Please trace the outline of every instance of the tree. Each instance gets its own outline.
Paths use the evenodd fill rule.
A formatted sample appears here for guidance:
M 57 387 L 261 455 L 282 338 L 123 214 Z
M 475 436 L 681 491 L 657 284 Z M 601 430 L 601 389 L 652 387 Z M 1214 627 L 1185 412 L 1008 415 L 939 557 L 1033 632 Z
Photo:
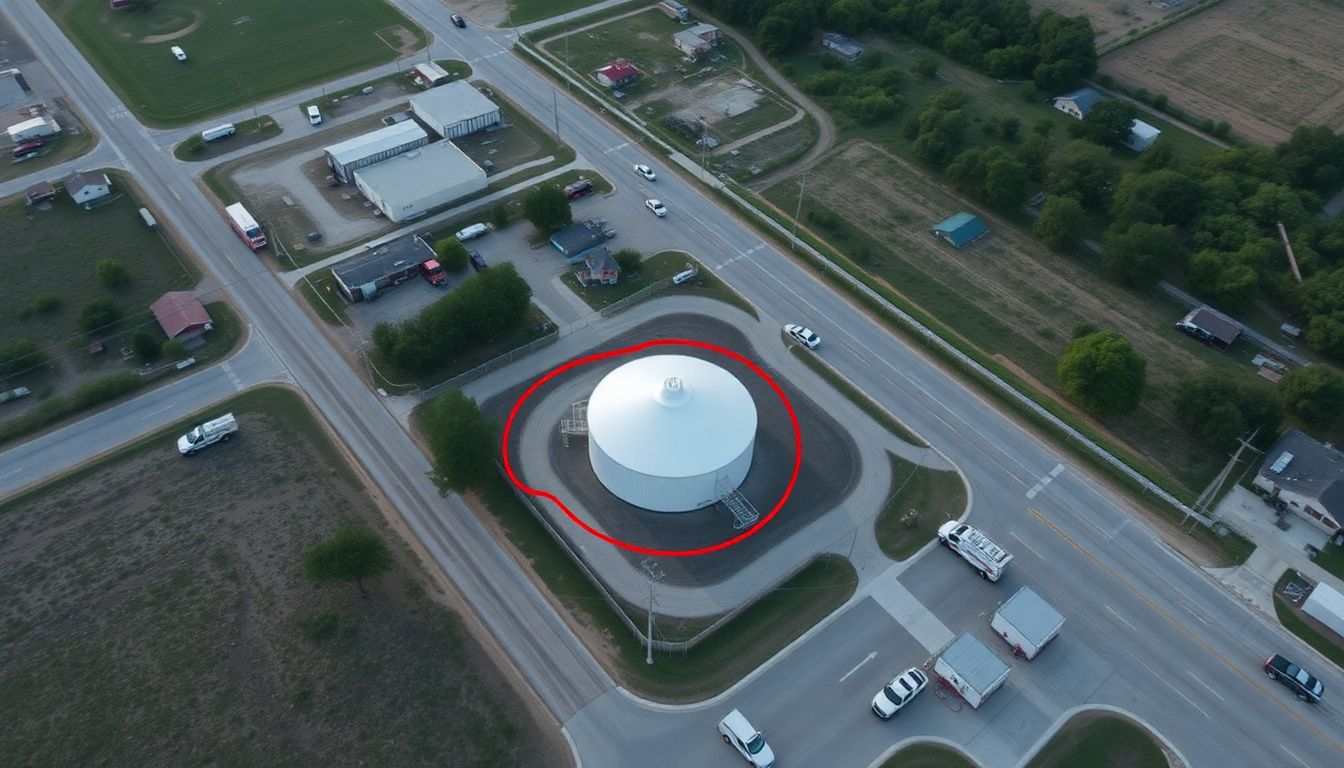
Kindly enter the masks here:
M 536 187 L 526 193 L 524 200 L 524 215 L 536 228 L 544 233 L 550 233 L 572 223 L 573 219 L 569 201 L 560 187 L 549 184 Z
M 450 236 L 438 241 L 435 245 L 436 257 L 442 268 L 448 271 L 459 273 L 465 270 L 468 264 L 469 255 L 466 246 L 455 237 Z
M 1082 15 L 1070 18 L 1047 9 L 1037 16 L 1034 26 L 1038 63 L 1032 74 L 1037 86 L 1044 91 L 1056 93 L 1074 86 L 1097 70 L 1097 61 L 1094 34 L 1088 19 Z
M 1273 439 L 1283 419 L 1283 405 L 1275 391 L 1269 387 L 1256 384 L 1238 384 L 1219 370 L 1205 369 L 1198 374 L 1179 382 L 1173 402 L 1178 421 L 1212 448 L 1219 449 L 1230 448 L 1238 437 L 1258 429 L 1258 440 Z
M 1105 202 L 1117 177 L 1115 166 L 1106 149 L 1087 141 L 1074 139 L 1051 154 L 1046 166 L 1046 188 L 1052 194 L 1073 196 L 1085 207 L 1099 206 Z
M 1111 331 L 1098 331 L 1077 339 L 1069 344 L 1057 364 L 1057 374 L 1064 392 L 1090 412 L 1102 416 L 1124 415 L 1136 408 L 1143 394 L 1146 378 L 1146 363 L 1123 336 Z
M 939 67 L 937 59 L 931 56 L 923 56 L 916 61 L 912 67 L 912 70 L 923 79 L 930 80 L 937 76 Z
M 1084 135 L 1091 140 L 1104 146 L 1123 144 L 1129 140 L 1132 135 L 1132 123 L 1138 116 L 1138 108 L 1128 102 L 1112 99 L 1103 99 L 1094 104 L 1084 117 L 1081 123 L 1084 129 Z
M 35 312 L 44 314 L 54 312 L 60 310 L 64 304 L 64 299 L 60 296 L 56 294 L 48 292 L 44 292 L 36 295 L 33 300 L 32 308 Z
M 988 51 L 983 58 L 984 69 L 989 76 L 998 79 L 1010 79 L 1017 78 L 1030 73 L 1034 64 L 1034 56 L 1031 50 L 1023 45 L 1012 45 Z
M 1139 167 L 1148 172 L 1168 168 L 1175 162 L 1174 146 L 1171 140 L 1164 137 L 1160 137 L 1138 156 Z
M 1298 194 L 1286 185 L 1280 184 L 1262 183 L 1253 194 L 1242 201 L 1241 210 L 1263 227 L 1274 227 L 1276 223 L 1281 221 L 1290 231 L 1301 224 L 1309 217 Z
M 1310 426 L 1326 431 L 1335 424 L 1344 410 L 1344 378 L 1322 364 L 1291 369 L 1279 383 L 1279 392 L 1286 410 Z
M 1020 120 L 1016 117 L 1009 116 L 1001 118 L 998 124 L 998 130 L 1001 137 L 1007 141 L 1015 141 L 1019 134 L 1021 126 Z
M 80 327 L 88 333 L 93 334 L 110 331 L 111 327 L 120 322 L 123 316 L 123 311 L 118 303 L 110 299 L 96 299 L 84 307 L 80 316 Z
M 1151 286 L 1157 282 L 1167 267 L 1174 263 L 1181 249 L 1174 227 L 1140 222 L 1122 229 L 1115 227 L 1108 231 L 1103 241 L 1102 266 L 1108 277 L 1129 287 L 1136 288 Z
M 783 0 L 779 2 L 766 5 L 769 9 L 756 27 L 756 32 L 762 51 L 771 56 L 777 56 L 791 51 L 805 44 L 810 38 L 818 23 L 817 11 L 811 0 Z
M 1052 143 L 1048 137 L 1037 132 L 1034 132 L 1018 145 L 1016 152 L 1017 158 L 1023 162 L 1031 179 L 1039 180 L 1043 178 L 1047 162 L 1052 150 Z
M 865 31 L 872 25 L 876 18 L 877 12 L 872 0 L 834 0 L 825 11 L 825 17 L 830 27 L 843 34 L 852 35 Z
M 642 259 L 642 254 L 636 249 L 622 249 L 613 254 L 613 258 L 616 262 L 622 273 L 634 273 L 639 271 L 640 263 Z
M 1063 250 L 1072 244 L 1085 223 L 1086 216 L 1080 203 L 1074 197 L 1050 195 L 1046 199 L 1040 215 L 1033 224 L 1033 233 L 1045 244 L 1053 250 Z
M 1171 170 L 1157 170 L 1146 173 L 1130 173 L 1124 175 L 1116 186 L 1111 202 L 1111 209 L 1113 217 L 1129 206 L 1141 202 L 1159 211 L 1161 223 L 1187 226 L 1200 214 L 1201 186 L 1186 174 Z
M 140 363 L 147 364 L 159 359 L 163 353 L 163 340 L 158 334 L 144 329 L 140 329 L 134 332 L 131 337 L 131 347 Z
M 95 265 L 95 274 L 99 283 L 108 288 L 119 288 L 130 282 L 131 276 L 129 271 L 122 262 L 116 259 L 106 258 L 98 261 Z
M 490 217 L 492 225 L 497 229 L 502 229 L 508 226 L 510 219 L 510 214 L 508 206 L 501 202 L 492 208 Z
M 363 580 L 378 577 L 392 568 L 394 560 L 391 553 L 380 537 L 367 529 L 356 527 L 343 527 L 334 533 L 332 537 L 315 545 L 304 553 L 304 571 L 307 578 L 316 585 L 353 581 L 357 584 L 362 597 L 368 596 Z
M 446 391 L 430 403 L 424 413 L 424 424 L 434 462 L 433 479 L 442 491 L 452 490 L 459 491 L 481 486 L 489 480 L 495 471 L 495 464 L 500 448 L 496 435 L 495 425 L 481 413 L 476 402 L 454 387 Z
M 982 198 L 990 205 L 1000 209 L 1015 209 L 1024 198 L 1028 175 L 1026 165 L 998 147 L 994 147 L 989 154 L 989 158 L 986 166 L 987 175 L 984 181 Z
M 7 377 L 42 365 L 45 361 L 45 356 L 36 343 L 27 340 L 19 340 L 0 346 L 0 377 Z
M 162 355 L 170 360 L 179 360 L 184 359 L 187 355 L 187 348 L 183 342 L 175 340 L 170 340 L 163 344 L 162 349 Z

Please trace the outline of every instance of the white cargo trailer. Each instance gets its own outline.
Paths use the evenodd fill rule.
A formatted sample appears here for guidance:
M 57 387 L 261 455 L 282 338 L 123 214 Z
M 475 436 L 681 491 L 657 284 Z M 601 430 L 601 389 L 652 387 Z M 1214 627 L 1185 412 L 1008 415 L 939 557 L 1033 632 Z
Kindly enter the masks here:
M 1335 632 L 1339 636 L 1344 637 L 1344 595 L 1329 585 L 1323 582 L 1316 585 L 1302 605 L 1302 610 L 1310 616 Z
M 43 116 L 38 116 L 7 127 L 7 133 L 11 141 L 17 143 L 48 137 L 58 134 L 62 129 L 54 118 Z
M 1064 623 L 1064 617 L 1029 587 L 1023 587 L 1000 607 L 991 618 L 991 626 L 1013 649 L 1014 653 L 1030 660 L 1058 635 Z
M 989 696 L 1001 686 L 1008 676 L 1010 669 L 1008 665 L 997 657 L 986 645 L 969 633 L 962 633 L 937 658 L 933 667 L 933 674 L 945 685 L 957 693 L 974 708 L 978 708 Z

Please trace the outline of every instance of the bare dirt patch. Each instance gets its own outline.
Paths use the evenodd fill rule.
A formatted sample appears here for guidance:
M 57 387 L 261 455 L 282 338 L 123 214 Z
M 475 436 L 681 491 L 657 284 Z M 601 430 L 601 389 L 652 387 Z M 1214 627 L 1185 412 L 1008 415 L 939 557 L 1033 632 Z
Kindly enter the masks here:
M 1083 15 L 1088 17 L 1095 33 L 1096 46 L 1100 47 L 1123 36 L 1131 30 L 1145 27 L 1171 13 L 1179 12 L 1196 0 L 1173 0 L 1169 3 L 1164 3 L 1159 0 L 1028 0 L 1033 11 L 1053 10 L 1069 17 Z
M 167 435 L 66 481 L 0 506 L 0 718 L 0 749 L 10 765 L 191 765 L 562 765 L 567 755 L 554 729 L 521 715 L 526 708 L 457 615 L 441 607 L 442 592 L 384 523 L 379 508 L 294 393 L 265 389 L 232 406 L 243 428 L 237 438 L 189 460 L 179 457 Z M 302 550 L 347 522 L 372 527 L 392 546 L 397 565 L 362 600 L 353 586 L 313 588 L 301 576 Z
M 193 20 L 190 24 L 183 28 L 170 33 L 145 36 L 138 41 L 143 44 L 150 44 L 166 42 L 184 37 L 190 34 L 200 27 L 205 17 L 199 11 L 191 10 Z
M 1235 135 L 1266 146 L 1283 141 L 1300 124 L 1326 125 L 1338 130 L 1344 129 L 1344 57 L 1340 57 L 1340 41 L 1344 39 L 1344 5 L 1328 0 L 1228 0 L 1108 55 L 1102 60 L 1101 71 L 1121 81 L 1167 95 L 1171 103 L 1199 117 L 1230 123 Z
M 399 25 L 378 30 L 375 34 L 397 50 L 399 54 L 403 56 L 413 52 L 418 49 L 418 40 L 412 31 Z

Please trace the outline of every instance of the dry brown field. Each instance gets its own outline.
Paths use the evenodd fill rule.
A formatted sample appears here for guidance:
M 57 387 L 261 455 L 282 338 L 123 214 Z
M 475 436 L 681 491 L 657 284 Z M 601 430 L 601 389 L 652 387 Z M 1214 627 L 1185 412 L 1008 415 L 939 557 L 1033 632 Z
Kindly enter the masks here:
M 1168 14 L 1181 10 L 1181 5 L 1174 8 L 1163 7 L 1145 0 L 1028 0 L 1033 12 L 1052 10 L 1069 17 L 1081 15 L 1088 16 L 1096 35 L 1096 45 L 1100 47 L 1121 37 L 1131 30 L 1147 26 Z M 1187 0 L 1183 5 L 1191 3 L 1196 0 Z
M 1101 71 L 1124 83 L 1167 95 L 1171 103 L 1197 117 L 1229 122 L 1236 136 L 1266 146 L 1285 140 L 1297 125 L 1316 124 L 1344 130 L 1344 3 L 1339 0 L 1228 0 L 1102 58 Z

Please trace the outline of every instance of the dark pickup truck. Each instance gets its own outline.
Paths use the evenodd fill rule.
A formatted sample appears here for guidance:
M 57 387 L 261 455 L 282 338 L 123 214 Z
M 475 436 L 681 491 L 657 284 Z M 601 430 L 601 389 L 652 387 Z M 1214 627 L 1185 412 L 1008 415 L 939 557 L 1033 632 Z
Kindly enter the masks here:
M 1277 680 L 1293 691 L 1299 699 L 1315 703 L 1320 701 L 1323 695 L 1323 684 L 1300 667 L 1277 653 L 1265 661 L 1264 670 L 1268 676 Z

